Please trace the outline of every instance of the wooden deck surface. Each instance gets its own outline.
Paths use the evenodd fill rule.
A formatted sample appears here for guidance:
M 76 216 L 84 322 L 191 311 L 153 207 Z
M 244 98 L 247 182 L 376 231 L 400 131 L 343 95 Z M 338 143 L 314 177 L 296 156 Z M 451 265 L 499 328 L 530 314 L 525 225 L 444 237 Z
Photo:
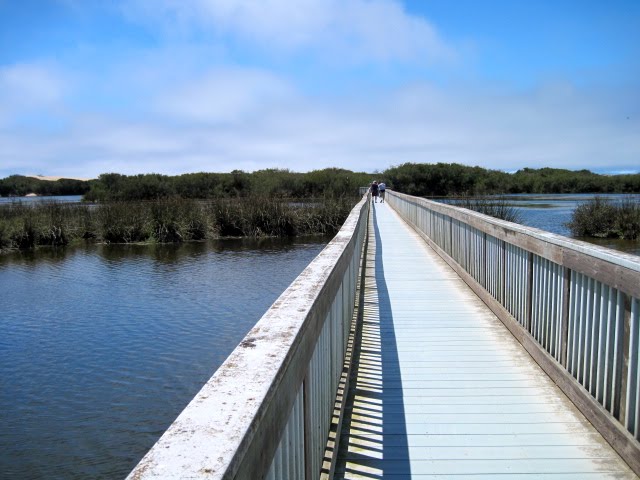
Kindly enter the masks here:
M 433 478 L 472 479 L 637 479 L 635 475 L 537 365 L 493 314 L 437 255 L 385 204 L 377 203 L 372 214 L 362 333 L 357 346 L 335 477 L 341 479 L 429 479 Z

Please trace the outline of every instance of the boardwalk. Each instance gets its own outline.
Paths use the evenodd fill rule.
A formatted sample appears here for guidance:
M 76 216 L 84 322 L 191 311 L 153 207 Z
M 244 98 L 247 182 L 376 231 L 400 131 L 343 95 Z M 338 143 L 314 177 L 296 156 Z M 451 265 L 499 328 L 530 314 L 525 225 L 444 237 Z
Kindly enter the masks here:
M 360 344 L 355 353 L 357 364 L 353 372 L 336 470 L 336 478 L 388 479 L 467 478 L 479 479 L 536 478 L 570 479 L 637 478 L 581 414 L 520 346 L 502 324 L 448 267 L 386 204 L 376 204 L 370 234 L 364 319 Z

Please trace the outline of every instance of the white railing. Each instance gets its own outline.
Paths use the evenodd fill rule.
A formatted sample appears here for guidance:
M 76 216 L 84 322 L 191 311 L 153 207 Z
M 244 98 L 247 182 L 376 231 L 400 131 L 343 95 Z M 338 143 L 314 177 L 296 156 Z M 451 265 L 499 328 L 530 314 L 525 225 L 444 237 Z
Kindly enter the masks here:
M 331 423 L 338 384 L 342 371 L 354 309 L 357 281 L 368 222 L 369 203 L 365 197 L 352 211 L 339 233 L 277 300 L 130 474 L 129 479 L 175 478 L 307 480 L 319 478 Z
M 552 378 L 630 465 L 636 472 L 640 472 L 640 369 L 639 365 L 640 325 L 640 258 L 535 229 L 503 221 L 472 211 L 394 192 L 387 190 L 387 201 L 460 275 L 497 315 Z

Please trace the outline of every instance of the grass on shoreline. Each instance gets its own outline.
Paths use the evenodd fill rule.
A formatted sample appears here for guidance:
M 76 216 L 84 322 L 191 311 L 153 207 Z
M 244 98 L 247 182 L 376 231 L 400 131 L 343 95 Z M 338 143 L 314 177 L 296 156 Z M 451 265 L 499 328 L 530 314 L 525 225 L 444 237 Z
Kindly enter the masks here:
M 357 200 L 353 198 L 324 199 L 306 203 L 295 203 L 280 199 L 248 198 L 203 201 L 175 198 L 144 202 L 117 202 L 94 205 L 77 205 L 55 202 L 32 205 L 17 203 L 0 207 L 0 251 L 32 249 L 39 246 L 62 246 L 84 240 L 102 243 L 176 243 L 226 237 L 277 237 L 320 234 L 334 234 L 341 227 Z

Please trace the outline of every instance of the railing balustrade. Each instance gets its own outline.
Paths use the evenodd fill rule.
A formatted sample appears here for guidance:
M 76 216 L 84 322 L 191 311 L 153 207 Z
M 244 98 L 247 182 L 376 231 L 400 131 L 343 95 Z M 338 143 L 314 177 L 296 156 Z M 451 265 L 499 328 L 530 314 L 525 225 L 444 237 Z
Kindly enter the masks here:
M 424 237 L 427 242 L 455 269 L 507 326 L 556 382 L 637 472 L 640 464 L 640 371 L 639 364 L 640 326 L 640 262 L 636 256 L 621 253 L 539 230 L 496 219 L 476 212 L 387 190 L 387 202 Z M 515 321 L 527 335 L 512 326 Z M 535 348 L 529 339 L 535 339 Z M 541 356 L 537 349 L 547 353 Z
M 342 371 L 354 309 L 361 257 L 365 240 L 370 203 L 366 196 L 353 210 L 339 233 L 277 300 L 130 474 L 128 479 L 174 478 L 308 480 L 319 478 L 331 423 L 338 384 Z

